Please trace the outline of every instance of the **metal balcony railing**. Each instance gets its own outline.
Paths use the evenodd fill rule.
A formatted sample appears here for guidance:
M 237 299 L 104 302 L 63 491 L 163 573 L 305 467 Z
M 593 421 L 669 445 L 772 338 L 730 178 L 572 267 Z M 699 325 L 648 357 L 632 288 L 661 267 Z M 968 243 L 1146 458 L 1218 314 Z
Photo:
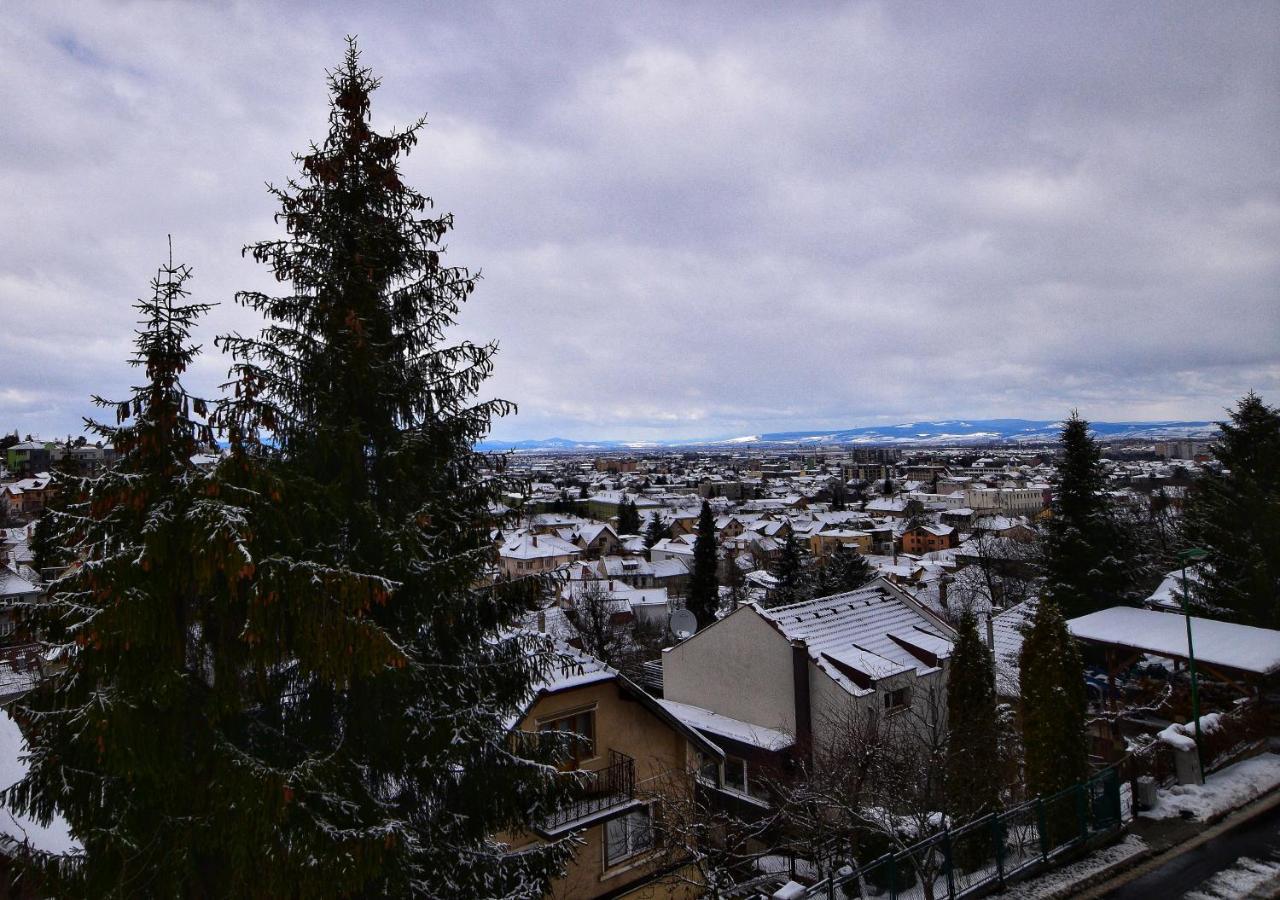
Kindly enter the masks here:
M 584 773 L 581 784 L 573 799 L 550 816 L 542 824 L 543 830 L 549 832 L 570 828 L 577 822 L 615 807 L 629 803 L 635 798 L 635 763 L 632 757 L 610 749 L 608 767 Z

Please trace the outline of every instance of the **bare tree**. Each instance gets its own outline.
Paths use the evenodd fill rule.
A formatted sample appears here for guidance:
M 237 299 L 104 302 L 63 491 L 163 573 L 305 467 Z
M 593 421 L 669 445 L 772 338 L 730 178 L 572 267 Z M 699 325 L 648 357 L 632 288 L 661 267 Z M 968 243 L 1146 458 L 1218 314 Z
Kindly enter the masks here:
M 571 593 L 572 608 L 567 611 L 566 617 L 572 627 L 576 639 L 583 651 L 608 665 L 617 667 L 632 643 L 629 634 L 629 625 L 621 620 L 615 611 L 616 603 L 608 591 L 597 581 L 587 581 Z
M 802 765 L 797 775 L 775 790 L 790 840 L 810 854 L 820 877 L 829 877 L 845 865 L 866 865 L 889 850 L 904 854 L 901 865 L 909 866 L 919 880 L 926 900 L 931 900 L 945 861 L 940 848 L 905 853 L 921 840 L 941 831 L 946 824 L 945 769 L 945 690 L 930 685 L 906 709 L 888 713 L 874 706 L 854 706 L 828 718 L 822 731 L 827 736 L 814 746 L 812 762 Z
M 1040 573 L 1039 548 L 1034 536 L 1025 539 L 999 534 L 989 529 L 978 519 L 969 542 L 975 560 L 957 572 L 950 593 L 955 600 L 953 612 L 956 618 L 966 609 L 981 615 L 992 609 L 1002 609 L 1015 605 L 1035 596 Z
M 777 850 L 781 812 L 778 807 L 737 798 L 719 788 L 715 761 L 708 761 L 705 771 L 668 770 L 654 785 L 653 798 L 660 839 L 658 843 L 668 874 L 663 880 L 669 885 L 693 887 L 709 898 L 720 898 L 732 895 L 746 883 L 760 876 L 757 861 Z

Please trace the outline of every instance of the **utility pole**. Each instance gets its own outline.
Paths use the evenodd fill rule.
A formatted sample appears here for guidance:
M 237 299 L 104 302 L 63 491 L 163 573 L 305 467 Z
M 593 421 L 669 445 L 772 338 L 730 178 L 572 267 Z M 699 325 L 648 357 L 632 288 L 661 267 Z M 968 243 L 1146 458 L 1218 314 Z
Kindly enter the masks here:
M 1187 575 L 1187 564 L 1198 562 L 1209 556 L 1208 551 L 1200 548 L 1188 548 L 1178 554 L 1181 562 L 1182 598 L 1182 605 L 1186 621 L 1188 648 L 1188 658 L 1191 687 L 1191 696 L 1197 758 L 1197 768 L 1200 785 L 1204 784 L 1202 741 L 1198 692 L 1198 679 L 1194 655 Z

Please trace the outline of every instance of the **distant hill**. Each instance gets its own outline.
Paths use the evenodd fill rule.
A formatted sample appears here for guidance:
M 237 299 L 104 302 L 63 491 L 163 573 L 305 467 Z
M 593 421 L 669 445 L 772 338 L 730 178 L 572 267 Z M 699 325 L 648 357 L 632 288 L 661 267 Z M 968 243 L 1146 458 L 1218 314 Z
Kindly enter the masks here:
M 832 430 L 789 431 L 716 439 L 660 442 L 602 440 L 578 441 L 563 438 L 511 441 L 484 441 L 477 448 L 487 451 L 612 451 L 691 447 L 740 448 L 753 445 L 796 446 L 834 445 L 955 445 L 1001 443 L 1034 443 L 1057 440 L 1062 421 L 1014 419 L 972 419 L 967 420 L 925 421 Z M 1139 440 L 1193 439 L 1210 441 L 1218 435 L 1215 422 L 1169 421 L 1129 421 L 1125 422 L 1090 422 L 1094 436 L 1104 440 L 1134 439 Z

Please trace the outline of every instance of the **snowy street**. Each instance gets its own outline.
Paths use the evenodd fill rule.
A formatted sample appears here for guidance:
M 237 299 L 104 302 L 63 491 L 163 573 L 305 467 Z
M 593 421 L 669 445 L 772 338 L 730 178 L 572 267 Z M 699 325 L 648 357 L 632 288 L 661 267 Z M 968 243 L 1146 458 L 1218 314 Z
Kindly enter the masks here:
M 1148 900 L 1152 898 L 1186 898 L 1190 900 L 1238 900 L 1242 898 L 1280 898 L 1280 805 L 1267 812 L 1247 820 L 1200 845 L 1169 860 L 1154 870 L 1102 896 L 1107 900 Z

